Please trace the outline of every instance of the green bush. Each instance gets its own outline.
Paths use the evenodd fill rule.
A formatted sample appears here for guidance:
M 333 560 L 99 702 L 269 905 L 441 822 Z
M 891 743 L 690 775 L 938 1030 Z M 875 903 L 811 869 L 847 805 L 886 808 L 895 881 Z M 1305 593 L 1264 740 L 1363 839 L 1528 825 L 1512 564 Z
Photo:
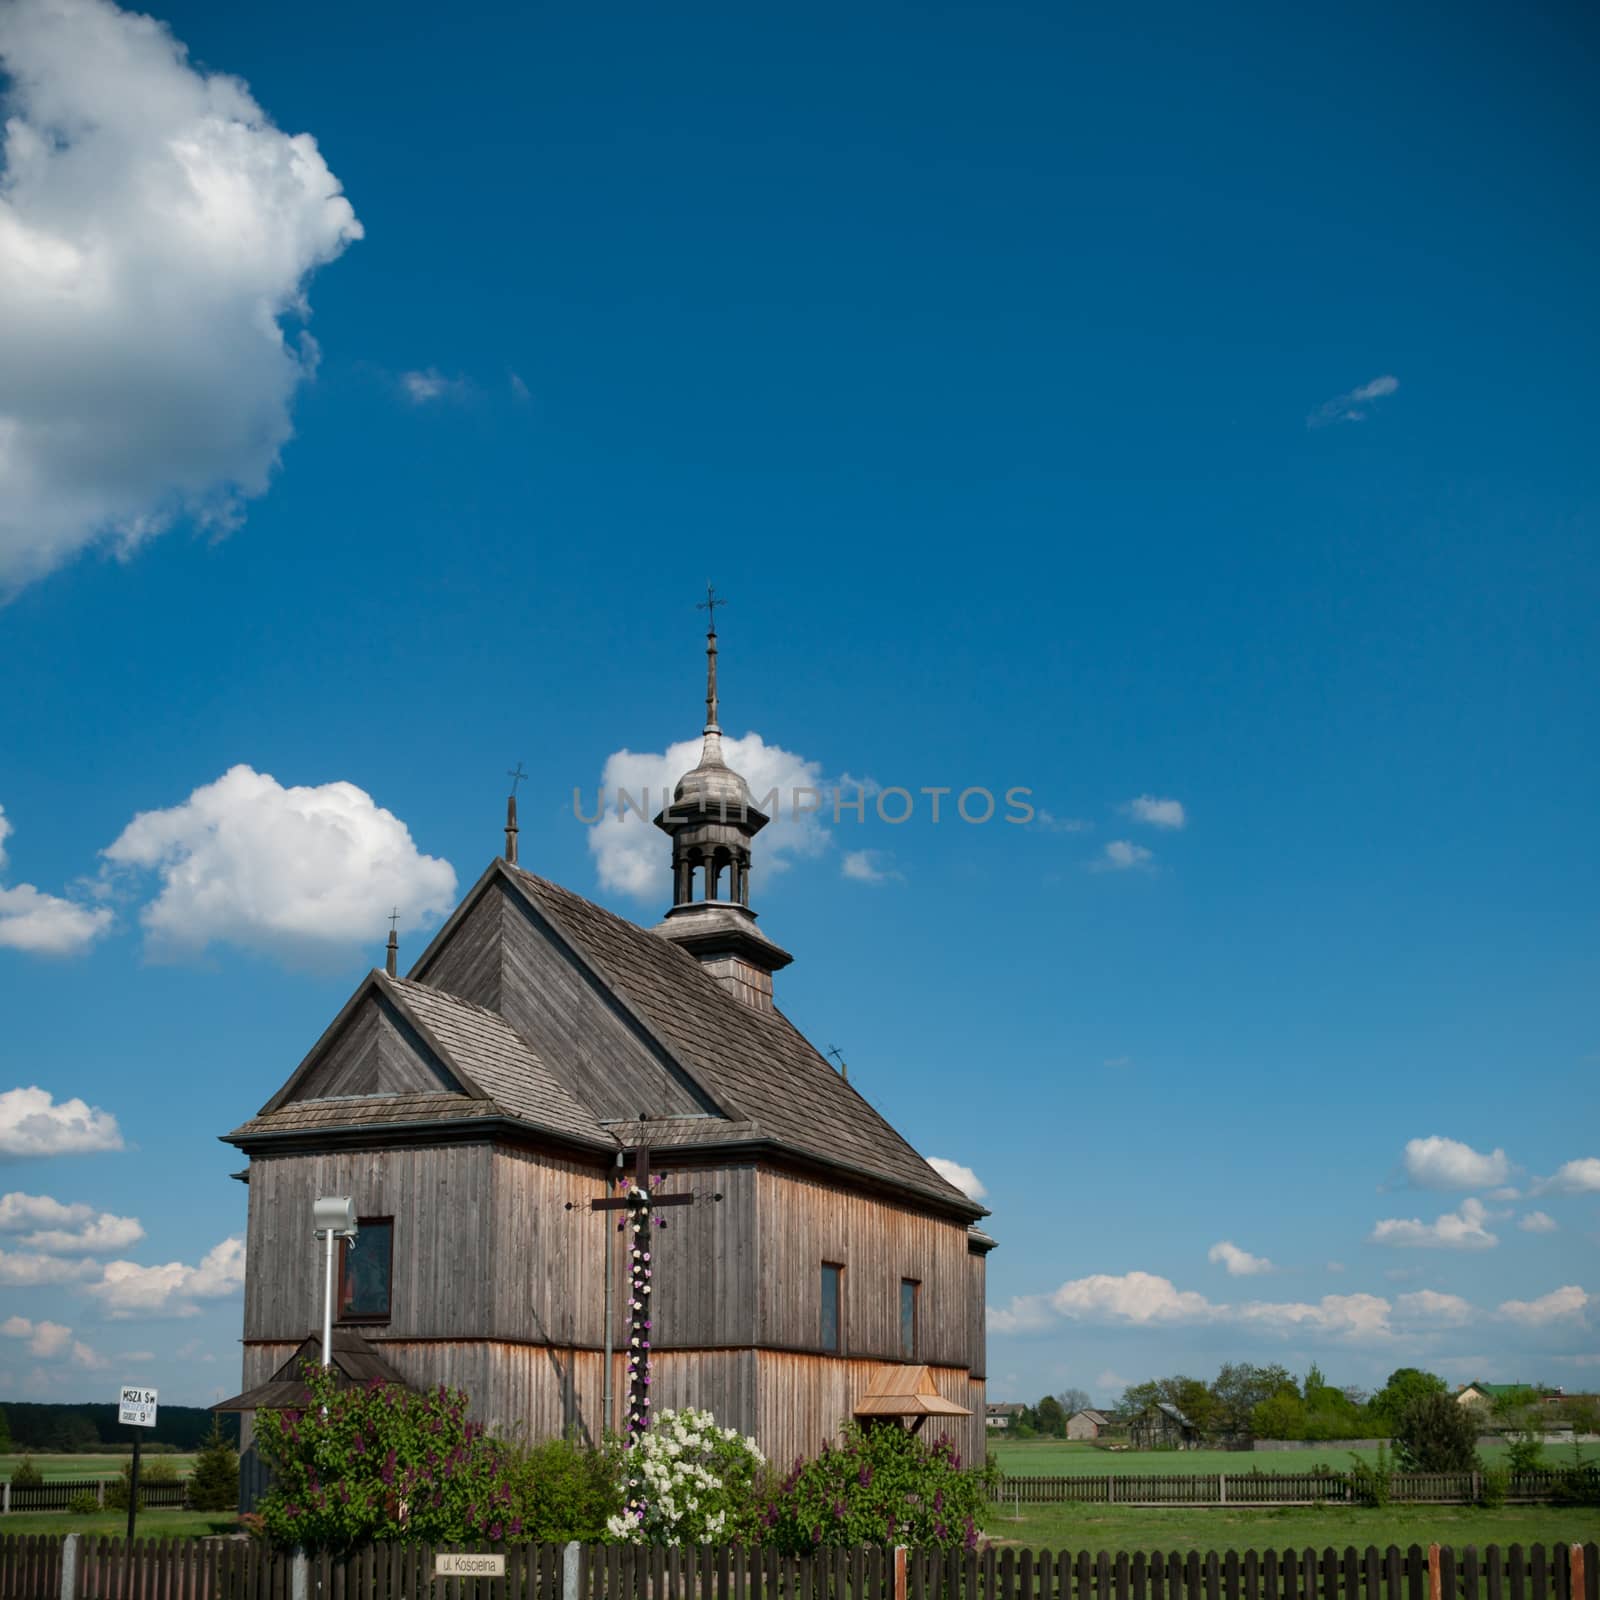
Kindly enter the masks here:
M 949 1439 L 941 1437 L 929 1445 L 892 1422 L 867 1426 L 848 1425 L 841 1448 L 827 1449 L 809 1462 L 799 1462 L 774 1493 L 762 1517 L 762 1540 L 790 1553 L 804 1553 L 822 1545 L 905 1544 L 952 1549 L 977 1547 L 979 1518 L 986 1500 L 998 1491 L 998 1476 L 992 1465 L 966 1470 Z
M 100 1511 L 99 1499 L 94 1491 L 81 1491 L 70 1498 L 67 1508 L 69 1513 L 77 1515 L 89 1515 Z
M 42 1487 L 44 1481 L 42 1475 L 30 1456 L 25 1454 L 12 1470 L 10 1481 L 12 1488 L 35 1488 Z
M 274 1480 L 257 1507 L 265 1535 L 276 1545 L 338 1551 L 381 1540 L 450 1543 L 524 1538 L 524 1521 L 515 1497 L 517 1457 L 511 1446 L 466 1418 L 467 1396 L 443 1387 L 424 1393 L 376 1381 L 363 1388 L 338 1388 L 329 1370 L 307 1361 L 301 1371 L 311 1397 L 306 1409 L 258 1412 L 255 1443 Z
M 140 1480 L 142 1485 L 170 1485 L 180 1482 L 180 1475 L 176 1461 L 169 1459 L 150 1460 L 144 1458 L 141 1451 Z M 131 1474 L 131 1462 L 125 1465 L 124 1471 Z
M 550 1440 L 519 1453 L 510 1472 L 514 1495 L 522 1520 L 522 1537 L 537 1542 L 564 1543 L 572 1540 L 593 1544 L 606 1538 L 608 1520 L 623 1508 L 620 1481 L 621 1448 L 612 1440 L 602 1449 L 592 1449 L 565 1439 Z
M 1483 1471 L 1480 1477 L 1478 1503 L 1485 1508 L 1498 1508 L 1504 1506 L 1509 1488 L 1509 1472 L 1500 1468 L 1491 1468 Z
M 1353 1497 L 1358 1504 L 1381 1509 L 1390 1503 L 1393 1474 L 1386 1447 L 1381 1442 L 1378 1447 L 1376 1461 L 1371 1463 L 1353 1453 L 1350 1475 Z
M 211 1431 L 198 1452 L 189 1482 L 188 1497 L 190 1505 L 197 1510 L 227 1511 L 237 1509 L 239 1489 L 239 1457 L 231 1442 L 222 1432 L 220 1417 L 214 1416 Z
M 120 1477 L 108 1483 L 105 1490 L 105 1508 L 124 1512 L 128 1509 L 131 1493 L 131 1477 L 132 1467 L 131 1460 L 122 1465 Z M 136 1509 L 144 1510 L 144 1499 L 141 1491 Z M 141 1490 L 146 1480 L 141 1461 Z
M 1537 1469 L 1541 1465 L 1543 1453 L 1543 1442 L 1537 1434 L 1529 1430 L 1512 1438 L 1507 1450 L 1509 1468 L 1513 1472 L 1524 1472 Z
M 1444 1393 L 1423 1393 L 1410 1400 L 1401 1411 L 1393 1435 L 1396 1460 L 1403 1470 L 1414 1472 L 1472 1471 L 1477 1465 L 1476 1445 L 1478 1420 L 1473 1407 L 1460 1404 Z

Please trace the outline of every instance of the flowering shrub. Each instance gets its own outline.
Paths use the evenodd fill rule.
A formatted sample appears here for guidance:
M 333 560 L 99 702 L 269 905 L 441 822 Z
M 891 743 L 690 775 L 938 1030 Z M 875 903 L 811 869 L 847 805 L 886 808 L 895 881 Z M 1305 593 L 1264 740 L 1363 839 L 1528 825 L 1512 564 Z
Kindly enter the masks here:
M 750 1539 L 757 1529 L 757 1478 L 767 1463 L 753 1440 L 730 1428 L 720 1428 L 710 1412 L 689 1408 L 658 1413 L 649 1432 L 636 1433 L 621 1458 L 622 1510 L 608 1520 L 607 1532 L 613 1540 L 641 1544 L 692 1545 Z
M 363 1388 L 338 1388 L 328 1371 L 309 1361 L 303 1369 L 311 1400 L 304 1410 L 264 1411 L 257 1415 L 256 1438 L 260 1453 L 273 1472 L 273 1485 L 258 1505 L 264 1532 L 276 1544 L 338 1550 L 381 1539 L 444 1542 L 515 1539 L 524 1535 L 514 1491 L 515 1455 L 506 1443 L 486 1435 L 481 1424 L 466 1420 L 467 1396 L 441 1387 L 425 1394 L 377 1381 Z
M 906 1544 L 921 1547 L 976 1549 L 979 1537 L 977 1522 L 987 1497 L 995 1487 L 993 1466 L 964 1470 L 952 1442 L 943 1435 L 929 1444 L 893 1423 L 847 1426 L 841 1447 L 827 1448 L 810 1462 L 797 1462 L 762 1515 L 761 1540 L 789 1553 L 803 1553 L 821 1545 Z

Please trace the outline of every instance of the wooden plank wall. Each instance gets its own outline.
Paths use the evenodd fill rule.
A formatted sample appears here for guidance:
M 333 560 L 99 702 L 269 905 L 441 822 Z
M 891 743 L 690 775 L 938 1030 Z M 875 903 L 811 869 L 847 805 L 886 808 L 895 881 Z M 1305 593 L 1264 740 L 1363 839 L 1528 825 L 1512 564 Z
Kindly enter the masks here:
M 919 1361 L 970 1370 L 973 1358 L 968 1310 L 971 1281 L 965 1223 L 922 1213 L 894 1201 L 842 1190 L 820 1180 L 763 1169 L 757 1182 L 757 1205 L 761 1221 L 759 1344 L 780 1349 L 818 1350 L 820 1337 L 821 1265 L 826 1261 L 844 1266 L 844 1355 L 900 1361 L 899 1292 L 903 1277 L 921 1282 Z
M 970 1364 L 969 1370 L 972 1377 L 980 1380 L 986 1378 L 986 1253 L 968 1249 L 966 1316 L 966 1350 Z
M 460 1084 L 432 1054 L 414 1030 L 386 999 L 373 993 L 356 1012 L 295 1091 L 292 1101 L 360 1095 L 463 1092 Z

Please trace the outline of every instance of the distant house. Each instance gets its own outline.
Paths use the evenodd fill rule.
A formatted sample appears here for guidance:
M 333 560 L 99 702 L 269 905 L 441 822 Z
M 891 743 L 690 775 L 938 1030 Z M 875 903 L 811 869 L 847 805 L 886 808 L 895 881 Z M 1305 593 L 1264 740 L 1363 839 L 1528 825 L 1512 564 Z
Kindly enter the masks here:
M 1110 1413 L 1091 1408 L 1085 1408 L 1074 1413 L 1069 1417 L 1067 1425 L 1067 1438 L 1071 1440 L 1088 1441 L 1098 1439 L 1110 1433 L 1122 1431 L 1121 1419 Z
M 1199 1430 L 1177 1407 L 1166 1402 L 1154 1402 L 1129 1420 L 1130 1441 L 1136 1449 L 1196 1449 L 1200 1442 Z
M 1013 1420 L 1021 1416 L 1026 1409 L 1024 1405 L 1017 1403 L 994 1403 L 985 1405 L 985 1423 L 987 1429 L 1005 1429 L 1011 1426 Z
M 1538 1391 L 1535 1386 L 1522 1383 L 1501 1384 L 1473 1382 L 1464 1385 L 1454 1396 L 1458 1404 L 1489 1406 L 1506 1397 Z

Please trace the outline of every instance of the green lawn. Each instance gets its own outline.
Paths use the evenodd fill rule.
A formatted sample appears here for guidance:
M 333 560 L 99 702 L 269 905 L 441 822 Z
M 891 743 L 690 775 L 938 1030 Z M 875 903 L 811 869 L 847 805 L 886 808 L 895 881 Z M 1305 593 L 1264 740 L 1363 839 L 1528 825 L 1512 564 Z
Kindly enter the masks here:
M 105 1511 L 87 1515 L 77 1515 L 67 1512 L 24 1512 L 0 1517 L 0 1534 L 107 1534 L 123 1537 L 126 1533 L 126 1512 Z M 138 1538 L 189 1537 L 238 1532 L 236 1517 L 230 1513 L 163 1510 L 146 1510 L 139 1514 L 135 1530 Z
M 989 1444 L 1003 1471 L 1014 1476 L 1058 1476 L 1210 1473 L 1305 1472 L 1322 1462 L 1341 1472 L 1351 1466 L 1352 1451 L 1313 1444 L 1297 1450 L 1249 1452 L 1209 1451 L 1110 1451 L 1086 1444 L 1051 1440 L 1011 1441 L 991 1438 Z M 1572 1445 L 1546 1446 L 1541 1463 L 1548 1467 L 1569 1467 L 1573 1461 Z M 1506 1447 L 1494 1446 L 1483 1449 L 1485 1462 L 1503 1464 Z M 1600 1444 L 1579 1446 L 1587 1463 L 1600 1462 Z M 1364 1458 L 1374 1459 L 1376 1451 L 1362 1451 Z
M 119 1477 L 124 1463 L 131 1459 L 131 1454 L 39 1454 L 30 1457 L 46 1481 L 106 1478 Z M 157 1461 L 175 1463 L 180 1476 L 188 1476 L 193 1466 L 194 1454 L 163 1453 L 143 1453 L 142 1462 L 147 1464 Z M 0 1480 L 9 1481 L 12 1472 L 22 1458 L 20 1453 L 0 1454 Z
M 1440 1543 L 1457 1546 L 1590 1542 L 1600 1539 L 1600 1510 L 1537 1506 L 1490 1509 L 1473 1507 L 1329 1508 L 1271 1508 L 1256 1510 L 1053 1505 L 1021 1508 L 1020 1522 L 1009 1508 L 992 1508 L 983 1524 L 989 1540 L 1039 1551 L 1217 1551 L 1277 1548 L 1336 1548 Z

